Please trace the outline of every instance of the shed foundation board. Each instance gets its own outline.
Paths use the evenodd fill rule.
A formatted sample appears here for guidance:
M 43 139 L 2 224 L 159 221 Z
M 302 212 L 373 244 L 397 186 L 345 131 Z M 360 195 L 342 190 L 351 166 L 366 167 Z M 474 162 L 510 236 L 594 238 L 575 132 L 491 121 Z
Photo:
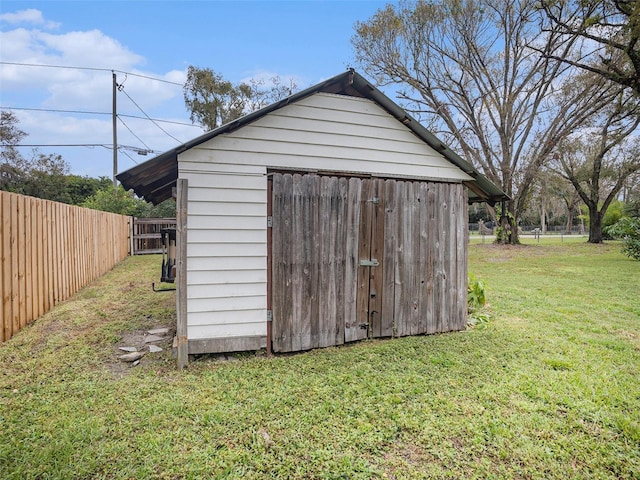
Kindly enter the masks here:
M 246 336 L 242 337 L 235 337 L 188 340 L 188 348 L 189 354 L 224 353 L 247 351 L 258 350 L 266 347 L 266 336 Z

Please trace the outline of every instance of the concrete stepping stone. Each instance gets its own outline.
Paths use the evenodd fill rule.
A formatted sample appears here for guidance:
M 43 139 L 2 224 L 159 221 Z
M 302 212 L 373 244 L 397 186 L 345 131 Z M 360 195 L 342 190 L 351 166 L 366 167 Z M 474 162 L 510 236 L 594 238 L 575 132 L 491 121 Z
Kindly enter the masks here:
M 156 335 L 150 334 L 152 335 L 147 335 L 144 340 L 146 342 L 144 343 L 149 343 L 154 342 L 161 341 L 166 339 L 166 337 L 161 337 Z
M 137 352 L 137 348 L 135 347 L 123 346 L 124 347 L 119 347 L 118 346 L 119 350 L 126 352 Z
M 148 330 L 148 333 L 152 335 L 158 335 L 158 336 L 162 335 L 166 335 L 169 331 L 169 329 L 167 328 L 158 328 L 156 329 Z
M 118 357 L 121 361 L 128 362 L 134 362 L 142 358 L 145 354 L 145 352 L 141 352 L 137 351 L 133 352 L 118 356 Z

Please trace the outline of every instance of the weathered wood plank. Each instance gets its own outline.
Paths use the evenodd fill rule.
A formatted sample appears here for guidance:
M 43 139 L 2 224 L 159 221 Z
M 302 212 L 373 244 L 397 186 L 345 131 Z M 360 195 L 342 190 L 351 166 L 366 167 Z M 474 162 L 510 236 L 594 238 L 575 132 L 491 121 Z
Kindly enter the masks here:
M 458 307 L 458 315 L 459 322 L 456 327 L 456 330 L 461 330 L 466 327 L 467 319 L 467 299 L 468 293 L 467 289 L 468 275 L 468 211 L 467 190 L 462 184 L 456 186 L 456 195 L 458 202 L 457 229 L 457 256 L 456 263 L 458 270 L 458 293 L 457 297 Z
M 237 337 L 218 338 L 206 339 L 190 339 L 188 342 L 188 350 L 190 354 L 216 353 L 243 352 L 241 351 L 257 350 L 266 347 L 266 336 L 239 336 Z
M 420 320 L 419 308 L 420 274 L 420 252 L 419 193 L 419 182 L 408 182 L 409 189 L 407 196 L 407 209 L 410 219 L 410 225 L 409 231 L 411 257 L 410 261 L 409 288 L 411 295 L 409 299 L 410 325 L 410 335 L 416 335 L 422 333 L 419 328 Z
M 382 306 L 383 286 L 384 264 L 385 205 L 384 201 L 385 197 L 385 181 L 381 178 L 374 181 L 374 191 L 373 193 L 375 201 L 372 206 L 372 219 L 371 258 L 377 260 L 380 265 L 370 268 L 369 314 L 369 321 L 370 325 L 369 332 L 372 338 L 378 338 L 382 336 Z
M 318 281 L 314 286 L 314 294 L 318 295 L 315 304 L 317 308 L 317 319 L 313 319 L 317 325 L 313 347 L 325 347 L 333 344 L 333 333 L 331 326 L 334 321 L 335 311 L 335 273 L 333 264 L 335 257 L 333 245 L 336 240 L 335 218 L 338 212 L 332 212 L 332 187 L 337 184 L 337 177 L 320 177 L 320 181 L 318 213 L 319 221 L 315 226 L 318 240 L 314 250 L 320 254 L 314 258 L 312 269 L 317 269 L 318 273 L 317 277 Z
M 358 268 L 357 283 L 358 287 L 357 294 L 357 311 L 356 324 L 352 326 L 349 333 L 351 341 L 367 338 L 368 334 L 369 315 L 370 267 L 366 266 L 360 266 L 361 261 L 371 261 L 371 241 L 374 189 L 374 180 L 368 179 L 362 179 L 362 189 L 360 201 L 360 224 L 358 240 Z
M 407 283 L 407 258 L 409 255 L 409 251 L 407 247 L 408 236 L 406 234 L 407 225 L 406 198 L 406 190 L 407 182 L 399 181 L 396 184 L 397 226 L 397 243 L 396 255 L 394 260 L 396 269 L 395 274 L 395 295 L 394 314 L 396 330 L 396 336 L 400 337 L 408 335 L 410 330 L 409 300 L 410 296 Z
M 333 327 L 334 331 L 334 345 L 343 345 L 345 338 L 345 313 L 346 309 L 345 302 L 347 287 L 345 283 L 347 274 L 347 247 L 349 226 L 348 221 L 348 214 L 347 207 L 349 184 L 347 179 L 343 177 L 338 180 L 337 200 L 336 235 L 335 250 L 336 268 L 335 272 L 336 282 L 336 293 L 335 318 Z
M 176 217 L 177 220 L 176 231 L 177 256 L 176 261 L 177 311 L 176 333 L 177 343 L 177 364 L 178 368 L 183 368 L 187 366 L 188 362 L 189 347 L 188 343 L 187 290 L 187 243 L 188 239 L 187 234 L 188 230 L 187 226 L 188 204 L 188 179 L 177 179 L 177 188 Z
M 299 314 L 294 319 L 297 325 L 294 329 L 294 334 L 299 333 L 299 345 L 296 350 L 307 350 L 313 348 L 317 342 L 318 322 L 317 313 L 318 291 L 314 287 L 317 283 L 318 243 L 317 239 L 318 231 L 317 206 L 318 200 L 319 178 L 314 175 L 294 175 L 294 196 L 299 196 L 298 200 L 300 207 L 294 214 L 294 218 L 299 227 L 298 234 L 296 238 L 299 253 L 298 262 L 298 268 L 300 285 Z
M 384 185 L 385 189 L 384 200 L 385 204 L 384 213 L 384 241 L 382 283 L 381 326 L 380 337 L 395 336 L 394 316 L 395 310 L 395 284 L 397 238 L 398 231 L 397 226 L 398 217 L 396 191 L 396 180 L 386 180 Z
M 437 185 L 430 182 L 427 186 L 427 246 L 426 269 L 426 299 L 427 305 L 426 312 L 427 318 L 426 333 L 431 334 L 436 332 L 435 303 L 435 280 L 436 268 L 437 242 L 437 213 L 438 209 L 437 200 Z
M 428 184 L 425 182 L 420 182 L 417 186 L 418 212 L 416 222 L 418 229 L 417 237 L 418 245 L 418 269 L 416 282 L 418 291 L 418 334 L 423 334 L 428 332 L 428 301 L 427 288 L 428 276 L 430 275 L 428 261 L 428 249 L 429 251 L 427 228 L 428 230 Z
M 362 180 L 358 178 L 351 178 L 348 180 L 346 232 L 345 253 L 345 273 L 344 280 L 345 284 L 344 305 L 344 342 L 350 342 L 357 339 L 357 333 L 358 303 L 357 305 L 358 285 L 359 257 L 360 256 L 359 243 L 360 220 L 361 214 Z
M 439 332 L 443 332 L 448 330 L 447 319 L 448 319 L 447 286 L 448 259 L 449 249 L 447 235 L 448 209 L 449 209 L 446 186 L 442 184 L 438 184 L 440 202 L 439 223 L 439 255 L 438 284 L 439 290 L 438 292 L 439 300 L 436 305 L 439 307 Z
M 293 267 L 290 256 L 292 252 L 291 237 L 292 227 L 292 205 L 293 179 L 292 175 L 273 174 L 273 262 L 274 272 L 272 293 L 273 297 L 273 348 L 275 352 L 286 352 L 291 351 L 291 317 L 293 313 L 292 303 L 293 291 L 292 281 Z

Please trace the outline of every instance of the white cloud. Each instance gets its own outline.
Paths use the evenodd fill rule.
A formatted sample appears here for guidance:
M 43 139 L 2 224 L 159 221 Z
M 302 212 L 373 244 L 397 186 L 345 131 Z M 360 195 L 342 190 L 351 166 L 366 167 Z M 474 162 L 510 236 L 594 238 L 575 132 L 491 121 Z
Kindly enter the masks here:
M 177 145 L 175 137 L 184 142 L 202 133 L 201 129 L 185 125 L 158 123 L 170 136 L 148 120 L 130 118 L 125 115 L 130 115 L 189 123 L 189 118 L 182 96 L 182 86 L 186 78 L 186 69 L 155 72 L 145 69 L 146 59 L 99 30 L 60 32 L 43 31 L 39 26 L 53 24 L 46 21 L 37 10 L 3 14 L 0 35 L 0 56 L 5 63 L 0 65 L 0 83 L 2 87 L 2 106 L 24 108 L 99 112 L 103 115 L 87 115 L 48 111 L 14 110 L 20 122 L 20 128 L 29 134 L 23 143 L 47 145 L 100 143 L 109 145 L 112 140 L 112 70 L 116 70 L 117 82 L 124 86 L 117 94 L 117 112 L 132 131 L 152 150 L 163 151 Z M 73 172 L 94 175 L 110 175 L 111 152 L 104 148 L 73 148 L 54 147 L 40 149 L 44 154 L 59 153 L 71 164 Z M 118 121 L 118 144 L 144 148 L 143 144 Z M 122 154 L 122 169 L 132 167 L 134 163 Z M 131 154 L 139 162 L 146 158 Z M 31 25 L 17 27 L 18 23 Z
M 41 11 L 34 9 L 27 9 L 12 13 L 0 14 L 0 21 L 3 22 L 14 25 L 19 24 L 29 24 L 41 26 L 47 29 L 54 29 L 59 28 L 60 24 L 56 22 L 46 21 L 43 17 Z

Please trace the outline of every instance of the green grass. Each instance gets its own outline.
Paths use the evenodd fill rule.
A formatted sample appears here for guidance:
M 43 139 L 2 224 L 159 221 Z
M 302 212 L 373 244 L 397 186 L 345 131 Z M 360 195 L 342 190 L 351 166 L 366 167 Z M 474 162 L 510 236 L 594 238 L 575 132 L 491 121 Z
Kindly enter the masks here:
M 207 358 L 191 363 L 187 371 L 177 371 L 169 353 L 133 369 L 115 369 L 115 345 L 126 332 L 168 324 L 174 318 L 172 293 L 153 294 L 149 288 L 159 272 L 157 257 L 134 257 L 0 346 L 0 478 L 139 478 L 506 478 L 548 479 L 583 478 L 640 478 L 640 264 L 619 254 L 619 243 L 601 246 L 556 240 L 515 247 L 475 244 L 470 247 L 470 271 L 486 282 L 491 321 L 486 328 L 441 335 L 373 341 L 268 359 L 252 354 L 235 356 L 237 361 L 222 362 Z

